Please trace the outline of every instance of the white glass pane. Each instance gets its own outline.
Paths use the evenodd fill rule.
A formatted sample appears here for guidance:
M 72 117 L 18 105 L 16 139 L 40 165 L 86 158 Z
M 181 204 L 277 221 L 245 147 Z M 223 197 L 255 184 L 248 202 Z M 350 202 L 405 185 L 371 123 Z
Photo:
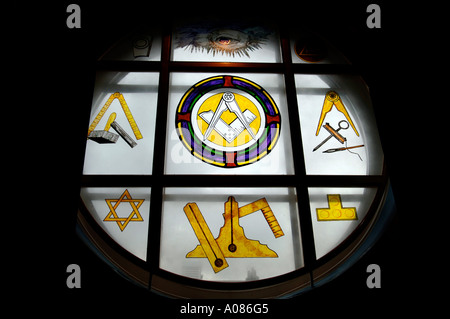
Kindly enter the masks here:
M 106 52 L 100 59 L 103 60 L 150 61 L 161 61 L 161 47 L 162 39 L 159 31 L 155 30 L 150 31 L 145 31 L 127 36 L 113 45 L 111 49 Z
M 210 73 L 172 73 L 170 79 L 169 106 L 168 113 L 165 170 L 165 174 L 294 174 L 289 123 L 283 75 L 275 74 L 248 74 L 218 75 Z M 238 106 L 238 110 L 219 112 L 221 100 L 226 92 L 232 92 Z M 254 138 L 248 134 L 241 119 L 236 115 L 239 111 L 245 116 L 251 129 L 255 134 Z M 204 138 L 216 112 L 219 116 L 209 138 Z M 204 86 L 215 84 L 219 83 L 217 88 L 202 91 Z M 239 87 L 237 83 L 245 85 L 252 90 L 251 94 Z M 186 104 L 193 105 L 191 110 L 183 111 Z M 228 141 L 226 133 L 236 132 Z M 197 84 L 196 90 L 191 88 Z M 228 167 L 236 163 L 236 167 Z M 223 83 L 233 83 L 228 86 Z M 182 126 L 190 124 L 189 128 Z M 253 94 L 260 94 L 257 98 Z
M 209 24 L 203 23 L 200 25 L 190 25 L 178 26 L 173 34 L 172 49 L 172 60 L 177 61 L 197 61 L 232 62 L 281 62 L 281 55 L 279 38 L 277 33 L 274 29 L 270 27 L 247 24 L 225 24 L 215 23 Z
M 339 75 L 304 75 L 296 74 L 295 77 L 302 138 L 307 174 L 352 175 L 382 174 L 383 153 L 367 87 L 359 77 Z M 327 124 L 340 135 L 340 139 L 336 138 L 323 126 Z M 318 147 L 328 136 L 332 136 L 326 143 Z M 335 97 L 331 103 L 331 97 Z
M 156 113 L 158 73 L 98 72 L 96 81 L 89 125 L 90 137 L 87 141 L 84 168 L 83 174 L 151 174 L 153 157 Z M 115 115 L 114 123 L 107 129 L 107 122 Z M 123 133 L 119 134 L 115 125 L 122 129 Z
M 165 188 L 163 203 L 160 264 L 162 269 L 187 277 L 211 281 L 249 281 L 277 276 L 302 267 L 303 263 L 295 188 L 190 188 Z M 201 231 L 194 229 L 198 216 L 192 222 L 188 217 L 190 210 L 195 210 L 194 203 L 208 227 L 212 240 L 201 245 L 198 236 L 209 231 L 203 226 Z M 218 242 L 219 252 L 214 253 L 212 263 L 206 255 L 203 246 L 213 245 Z M 224 258 L 228 266 L 221 265 L 221 269 L 216 272 L 212 266 L 217 258 Z M 228 201 L 235 201 L 239 211 L 227 209 Z M 249 214 L 240 216 L 245 210 Z M 254 204 L 251 208 L 245 205 Z M 230 248 L 231 243 L 236 246 Z
M 320 258 L 335 248 L 353 232 L 366 215 L 371 205 L 376 194 L 376 188 L 308 188 L 309 195 L 316 253 L 316 257 Z
M 96 188 L 90 187 L 81 189 L 81 197 L 86 207 L 94 219 L 109 236 L 122 247 L 141 259 L 146 261 L 147 249 L 148 227 L 150 208 L 150 188 Z

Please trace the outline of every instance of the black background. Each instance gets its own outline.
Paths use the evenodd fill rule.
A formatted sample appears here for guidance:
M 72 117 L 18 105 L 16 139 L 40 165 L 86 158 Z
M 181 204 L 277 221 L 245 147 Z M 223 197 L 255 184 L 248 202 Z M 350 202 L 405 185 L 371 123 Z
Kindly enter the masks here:
M 428 237 L 425 226 L 417 227 L 417 221 L 423 220 L 424 214 L 432 215 L 436 195 L 423 178 L 436 175 L 436 168 L 425 161 L 424 148 L 433 149 L 424 135 L 430 128 L 426 112 L 417 114 L 412 106 L 420 103 L 417 97 L 418 86 L 410 82 L 420 78 L 415 21 L 408 6 L 390 1 L 345 1 L 312 3 L 299 1 L 267 3 L 201 2 L 164 3 L 127 1 L 121 2 L 56 1 L 31 7 L 17 8 L 17 23 L 10 26 L 17 35 L 11 42 L 10 60 L 22 59 L 30 61 L 17 80 L 32 82 L 21 98 L 29 119 L 29 131 L 21 130 L 29 148 L 18 146 L 34 164 L 25 174 L 34 192 L 18 191 L 17 203 L 32 208 L 22 208 L 32 229 L 25 243 L 13 245 L 22 257 L 13 263 L 11 275 L 18 274 L 19 298 L 29 301 L 28 306 L 37 313 L 53 312 L 63 315 L 111 314 L 115 317 L 122 315 L 163 316 L 182 318 L 179 314 L 180 306 L 189 302 L 166 299 L 148 292 L 124 280 L 92 253 L 75 235 L 75 223 L 88 121 L 93 89 L 96 59 L 119 38 L 140 26 L 169 23 L 188 16 L 249 16 L 289 27 L 304 28 L 318 33 L 327 39 L 350 60 L 369 86 L 398 211 L 378 243 L 348 271 L 330 283 L 304 295 L 285 301 L 269 301 L 270 317 L 282 315 L 292 317 L 320 316 L 340 314 L 353 317 L 414 312 L 423 305 L 430 290 L 428 286 L 432 281 L 429 269 L 434 257 L 422 240 Z M 81 29 L 69 29 L 66 25 L 66 8 L 71 2 L 81 6 Z M 366 27 L 367 5 L 373 2 L 381 6 L 381 29 L 370 29 Z M 66 267 L 73 263 L 81 266 L 81 289 L 68 289 L 66 285 Z M 366 287 L 367 266 L 373 263 L 381 266 L 381 289 L 370 289 Z M 196 304 L 224 305 L 222 301 L 197 301 Z M 24 20 L 30 26 L 27 32 L 20 31 L 24 26 Z M 16 108 L 16 116 L 20 116 L 24 108 Z M 22 38 L 28 39 L 24 48 Z M 36 103 L 26 102 L 33 97 Z

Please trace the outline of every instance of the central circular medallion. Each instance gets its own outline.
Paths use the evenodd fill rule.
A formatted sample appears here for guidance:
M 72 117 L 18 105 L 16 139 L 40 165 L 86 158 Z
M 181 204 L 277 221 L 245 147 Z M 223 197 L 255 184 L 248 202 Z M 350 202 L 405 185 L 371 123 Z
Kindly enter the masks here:
M 216 166 L 227 168 L 238 167 L 256 162 L 271 152 L 279 137 L 281 126 L 281 117 L 277 107 L 271 96 L 260 86 L 246 79 L 234 76 L 224 75 L 205 79 L 192 86 L 184 95 L 178 105 L 175 123 L 179 137 L 185 147 L 196 157 L 203 161 Z

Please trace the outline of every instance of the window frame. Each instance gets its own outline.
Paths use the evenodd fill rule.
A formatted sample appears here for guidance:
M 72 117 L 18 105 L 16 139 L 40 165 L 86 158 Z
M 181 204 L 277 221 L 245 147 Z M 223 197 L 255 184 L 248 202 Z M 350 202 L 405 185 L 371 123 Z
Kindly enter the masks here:
M 368 236 L 373 228 L 388 193 L 389 185 L 384 159 L 382 175 L 307 175 L 303 150 L 296 89 L 294 74 L 333 74 L 358 75 L 357 70 L 349 64 L 314 64 L 292 63 L 291 38 L 286 30 L 279 30 L 282 63 L 185 62 L 171 61 L 172 29 L 168 25 L 162 30 L 161 61 L 97 61 L 95 71 L 159 72 L 155 136 L 155 141 L 166 141 L 170 74 L 174 72 L 214 72 L 219 74 L 248 73 L 275 73 L 284 75 L 295 175 L 210 175 L 209 182 L 205 182 L 200 175 L 164 175 L 165 154 L 166 143 L 159 143 L 160 151 L 153 154 L 153 166 L 151 175 L 81 175 L 81 187 L 151 187 L 150 211 L 146 262 L 141 260 L 118 245 L 96 223 L 86 208 L 80 197 L 77 219 L 78 232 L 82 238 L 95 244 L 90 247 L 106 258 L 109 264 L 145 288 L 175 297 L 212 298 L 230 297 L 230 291 L 233 290 L 233 297 L 242 298 L 277 297 L 307 288 L 324 279 L 334 269 L 345 262 L 349 253 L 353 253 Z M 263 187 L 266 180 L 271 180 L 270 187 L 295 187 L 297 199 L 304 267 L 289 273 L 275 277 L 251 282 L 227 283 L 202 281 L 173 274 L 159 268 L 161 221 L 164 187 L 233 187 L 237 184 L 241 187 Z M 320 259 L 316 258 L 310 206 L 308 191 L 308 187 L 377 187 L 375 198 L 366 216 L 352 233 L 335 248 Z

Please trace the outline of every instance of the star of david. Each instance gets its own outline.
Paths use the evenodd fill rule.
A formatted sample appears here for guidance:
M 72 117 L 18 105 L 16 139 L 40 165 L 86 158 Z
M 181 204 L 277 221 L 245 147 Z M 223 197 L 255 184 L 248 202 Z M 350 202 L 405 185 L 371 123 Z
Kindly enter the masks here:
M 144 201 L 144 199 L 132 199 L 132 198 L 128 190 L 125 190 L 119 199 L 105 199 L 106 202 L 110 210 L 109 212 L 103 221 L 115 221 L 119 227 L 122 232 L 126 227 L 130 221 L 144 221 L 138 210 Z M 119 217 L 116 211 L 117 207 L 122 203 L 128 203 L 132 206 L 132 210 L 128 217 Z

